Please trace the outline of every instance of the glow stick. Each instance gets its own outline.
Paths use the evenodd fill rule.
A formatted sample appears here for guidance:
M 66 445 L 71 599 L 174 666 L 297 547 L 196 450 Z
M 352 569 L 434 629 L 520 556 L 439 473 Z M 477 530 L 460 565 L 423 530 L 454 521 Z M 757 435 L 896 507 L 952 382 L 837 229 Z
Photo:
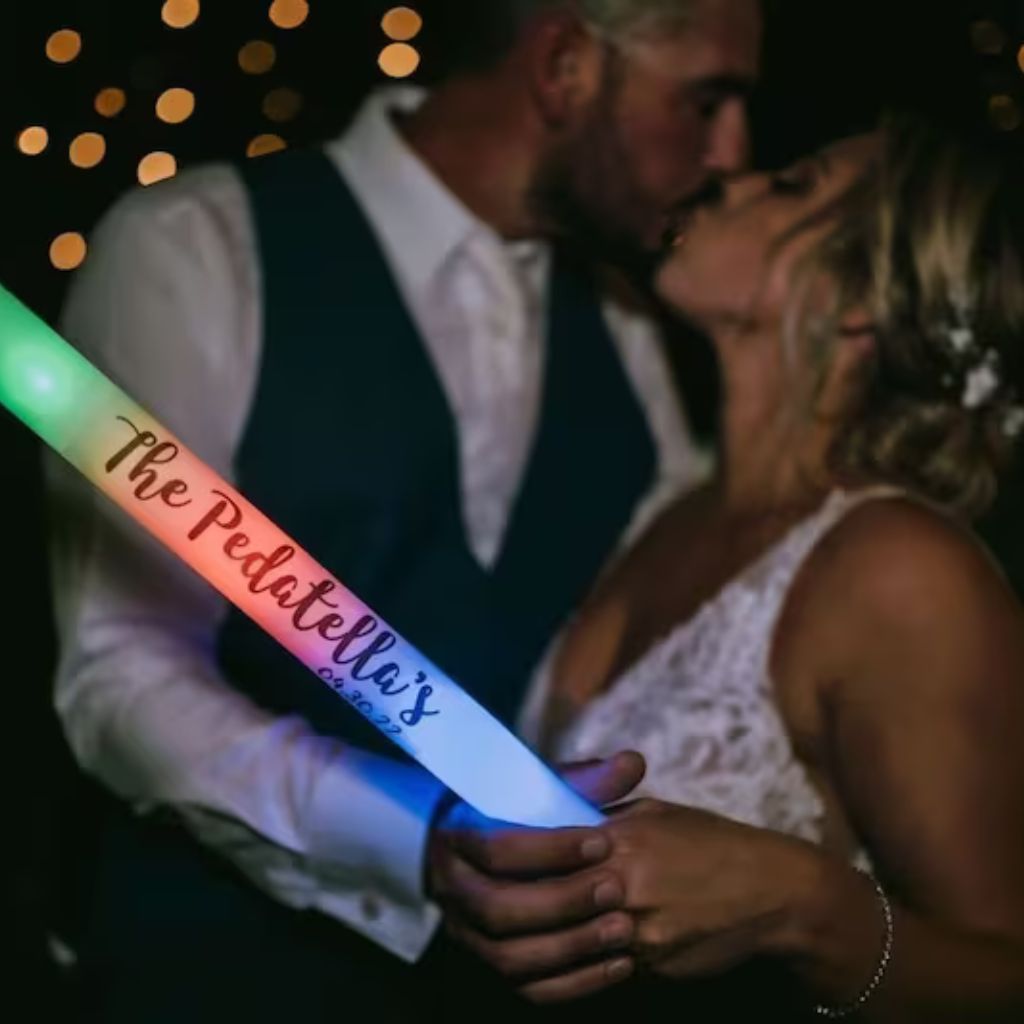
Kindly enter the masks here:
M 0 402 L 86 477 L 294 655 L 333 690 L 458 795 L 486 816 L 523 825 L 561 827 L 599 824 L 603 818 L 495 718 L 397 634 L 285 534 L 90 363 L 5 290 L 0 287 Z

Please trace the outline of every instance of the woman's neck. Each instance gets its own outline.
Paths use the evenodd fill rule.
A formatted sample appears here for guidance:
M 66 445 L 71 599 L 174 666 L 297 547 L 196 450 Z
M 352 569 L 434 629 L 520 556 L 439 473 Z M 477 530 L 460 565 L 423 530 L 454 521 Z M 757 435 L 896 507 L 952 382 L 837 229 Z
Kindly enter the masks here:
M 818 504 L 837 483 L 828 466 L 828 455 L 833 435 L 832 427 L 815 421 L 811 412 L 779 400 L 778 394 L 771 394 L 772 382 L 763 375 L 752 373 L 740 378 L 725 367 L 724 396 L 720 420 L 722 441 L 718 485 L 719 499 L 726 515 L 738 519 L 787 516 L 802 513 Z

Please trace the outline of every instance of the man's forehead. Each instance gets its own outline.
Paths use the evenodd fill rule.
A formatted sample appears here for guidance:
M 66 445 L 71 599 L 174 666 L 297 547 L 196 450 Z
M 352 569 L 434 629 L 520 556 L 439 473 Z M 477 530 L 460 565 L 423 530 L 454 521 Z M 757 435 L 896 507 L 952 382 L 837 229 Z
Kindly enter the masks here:
M 693 0 L 692 17 L 678 30 L 636 37 L 632 42 L 638 56 L 643 55 L 647 62 L 657 64 L 659 70 L 677 79 L 719 81 L 723 84 L 751 85 L 759 73 L 762 27 L 759 3 L 755 0 Z

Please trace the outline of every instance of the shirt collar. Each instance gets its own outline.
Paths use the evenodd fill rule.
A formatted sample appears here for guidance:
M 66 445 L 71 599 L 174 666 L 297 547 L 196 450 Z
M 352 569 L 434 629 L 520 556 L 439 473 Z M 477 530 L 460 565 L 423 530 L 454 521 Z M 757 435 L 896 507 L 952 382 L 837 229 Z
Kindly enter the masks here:
M 438 178 L 405 141 L 392 120 L 392 112 L 412 112 L 426 99 L 426 92 L 413 86 L 380 88 L 367 99 L 344 135 L 327 145 L 327 153 L 339 167 L 373 225 L 386 251 L 418 294 L 424 294 L 447 261 L 478 231 L 494 235 L 491 228 L 474 215 Z

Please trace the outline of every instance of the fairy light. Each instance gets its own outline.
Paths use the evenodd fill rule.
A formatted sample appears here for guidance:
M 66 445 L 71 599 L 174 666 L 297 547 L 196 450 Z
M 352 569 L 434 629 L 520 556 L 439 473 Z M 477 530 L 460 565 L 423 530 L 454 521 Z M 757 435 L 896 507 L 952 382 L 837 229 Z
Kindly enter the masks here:
M 423 20 L 419 13 L 408 7 L 395 7 L 384 14 L 381 24 L 382 31 L 392 40 L 399 42 L 406 42 L 417 36 L 423 27 Z
M 272 23 L 278 28 L 288 30 L 301 26 L 307 19 L 309 15 L 309 4 L 304 0 L 274 0 L 269 9 L 269 17 Z
M 106 141 L 101 134 L 94 132 L 84 132 L 74 138 L 69 147 L 69 157 L 72 164 L 76 167 L 82 169 L 92 169 L 102 162 L 106 154 Z
M 67 64 L 72 62 L 80 55 L 82 48 L 82 37 L 77 31 L 70 29 L 63 29 L 53 33 L 48 39 L 46 45 L 46 55 L 53 62 L 59 64 Z
M 87 245 L 83 236 L 77 232 L 67 232 L 59 235 L 52 241 L 49 251 L 50 262 L 57 270 L 68 271 L 74 270 L 82 264 L 87 254 Z
M 194 24 L 200 15 L 200 0 L 166 0 L 162 7 L 161 16 L 164 23 L 168 26 L 175 29 L 184 29 Z
M 988 106 L 990 119 L 993 125 L 1000 131 L 1011 132 L 1020 127 L 1022 120 L 1022 115 L 1019 105 L 1011 95 L 999 94 L 990 97 Z
M 156 114 L 161 121 L 170 124 L 179 124 L 189 119 L 195 110 L 195 96 L 189 89 L 176 87 L 168 89 L 161 94 L 156 103 Z
M 23 129 L 18 135 L 16 144 L 19 151 L 25 156 L 36 156 L 41 154 L 47 149 L 49 142 L 49 135 L 47 129 L 41 126 L 30 126 Z
M 238 51 L 238 64 L 245 73 L 253 75 L 260 75 L 269 72 L 276 62 L 277 55 L 275 47 L 268 42 L 261 40 L 254 40 L 247 43 Z
M 108 118 L 114 118 L 124 110 L 127 103 L 127 96 L 123 89 L 113 87 L 109 87 L 101 90 L 96 96 L 94 102 L 94 108 L 99 115 Z
M 295 119 L 301 111 L 304 103 L 302 95 L 295 90 L 287 87 L 280 87 L 269 92 L 263 100 L 262 111 L 267 118 L 276 123 L 284 123 Z
M 268 155 L 286 149 L 288 144 L 280 135 L 269 133 L 255 136 L 249 143 L 246 150 L 247 157 L 256 158 Z
M 379 57 L 378 64 L 381 70 L 388 76 L 394 78 L 404 78 L 413 74 L 420 65 L 420 56 L 417 50 L 409 44 L 403 43 L 392 43 L 384 48 Z
M 162 151 L 156 151 L 148 154 L 140 161 L 137 171 L 137 177 L 140 184 L 144 186 L 149 186 L 166 179 L 173 177 L 177 172 L 177 162 L 172 154 Z

